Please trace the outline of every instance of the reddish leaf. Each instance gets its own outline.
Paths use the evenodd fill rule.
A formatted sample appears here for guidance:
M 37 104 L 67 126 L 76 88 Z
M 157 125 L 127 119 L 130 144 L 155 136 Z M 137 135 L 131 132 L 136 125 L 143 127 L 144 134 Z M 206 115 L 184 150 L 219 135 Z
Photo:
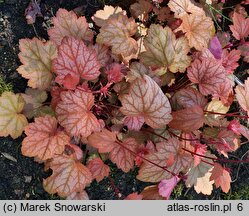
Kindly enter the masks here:
M 207 146 L 205 145 L 199 144 L 201 143 L 196 143 L 194 147 L 195 147 L 195 152 L 196 154 L 194 156 L 194 167 L 198 166 L 200 163 L 202 158 L 204 158 L 201 156 L 205 156 L 207 151 Z
M 61 92 L 61 100 L 58 104 L 56 108 L 56 112 L 58 121 L 65 129 L 71 136 L 80 136 L 85 137 L 89 136 L 92 132 L 100 129 L 100 125 L 97 119 L 90 110 L 94 103 L 94 97 L 91 93 L 85 92 L 78 89 L 74 91 Z
M 226 193 L 230 190 L 231 177 L 228 171 L 219 164 L 215 162 L 213 170 L 211 171 L 212 175 L 210 177 L 211 182 L 213 180 L 214 180 L 216 187 L 221 187 L 222 191 Z
M 130 89 L 130 93 L 126 95 L 121 96 L 120 99 L 122 103 L 122 106 L 120 110 L 124 115 L 130 116 L 143 117 L 146 123 L 153 128 L 158 128 L 162 127 L 166 124 L 168 124 L 171 119 L 171 108 L 168 100 L 160 88 L 156 83 L 156 82 L 146 75 L 144 75 L 143 78 L 137 79 L 132 83 Z
M 53 70 L 57 75 L 56 80 L 59 84 L 63 84 L 67 86 L 73 85 L 74 88 L 76 83 L 77 85 L 80 78 L 88 80 L 92 80 L 98 77 L 100 73 L 99 71 L 100 65 L 97 60 L 96 52 L 92 49 L 88 49 L 84 42 L 80 40 L 75 39 L 71 37 L 65 37 L 59 47 L 58 56 L 53 62 Z M 73 79 L 73 84 L 69 84 L 67 78 L 65 81 L 66 75 L 70 75 Z
M 203 108 L 197 105 L 196 104 L 195 106 L 181 110 L 173 112 L 172 113 L 173 119 L 169 124 L 170 127 L 175 129 L 184 131 L 185 132 L 191 132 L 197 130 L 204 125 L 204 115 Z
M 236 98 L 237 98 L 239 104 L 242 108 L 243 109 L 249 113 L 249 77 L 246 81 L 245 79 L 244 86 L 237 85 L 235 89 L 236 94 Z
M 147 20 L 149 16 L 149 14 L 152 10 L 153 9 L 153 5 L 149 2 L 145 0 L 139 0 L 138 2 L 131 5 L 130 7 L 130 11 L 132 15 L 134 18 L 138 18 L 143 21 Z
M 57 52 L 56 48 L 50 40 L 44 43 L 36 38 L 32 39 L 21 39 L 19 42 L 19 47 L 21 52 L 18 54 L 20 60 L 23 65 L 19 66 L 17 70 L 19 74 L 20 74 L 25 78 L 29 80 L 27 85 L 33 88 L 38 88 L 42 90 L 46 89 L 50 86 L 52 79 L 52 60 L 57 56 Z
M 107 153 L 112 151 L 115 145 L 116 137 L 116 133 L 110 131 L 106 129 L 104 129 L 100 132 L 96 132 L 89 136 L 88 139 L 88 144 L 89 144 L 94 147 L 98 149 L 99 153 Z
M 136 54 L 138 47 L 136 40 L 130 37 L 132 36 L 136 33 L 137 29 L 137 25 L 134 20 L 133 18 L 129 18 L 121 13 L 119 13 L 111 16 L 105 23 L 100 30 L 100 32 L 97 37 L 97 43 L 102 44 L 113 47 L 112 48 L 112 52 L 115 54 L 120 54 L 124 56 L 125 57 L 127 57 L 133 54 Z
M 110 169 L 109 166 L 105 165 L 101 159 L 99 158 L 95 158 L 91 160 L 90 161 L 87 165 L 87 167 L 90 171 L 92 174 L 93 178 L 95 178 L 97 182 L 100 182 L 104 177 L 109 176 Z
M 90 171 L 80 162 L 76 161 L 72 158 L 69 156 L 64 155 L 60 155 L 55 157 L 52 161 L 47 164 L 47 166 L 53 170 L 53 174 L 49 177 L 45 179 L 44 178 L 43 184 L 44 188 L 47 192 L 51 194 L 58 193 L 59 196 L 66 197 L 70 195 L 75 192 L 79 192 L 83 191 L 86 186 L 87 185 L 91 183 L 92 179 L 92 175 Z
M 203 108 L 207 105 L 207 100 L 200 92 L 193 88 L 188 88 L 184 89 L 179 90 L 181 91 L 176 92 L 175 96 L 178 104 L 182 107 L 185 108 L 190 108 L 196 105 L 198 105 Z
M 172 192 L 175 187 L 180 180 L 181 179 L 176 176 L 174 176 L 170 179 L 165 179 L 160 182 L 158 186 L 159 190 L 159 194 L 163 197 L 166 197 L 164 198 L 169 199 Z
M 127 196 L 124 200 L 142 200 L 143 196 L 142 195 L 137 193 L 137 192 L 133 193 L 132 193 Z
M 13 139 L 15 139 L 21 135 L 25 126 L 29 123 L 28 122 L 25 116 L 21 113 L 24 107 L 25 102 L 21 96 L 22 95 L 11 93 L 13 92 L 3 92 L 3 93 L 0 97 L 0 136 L 5 136 L 6 138 L 9 134 Z
M 50 92 L 52 97 L 51 104 L 52 109 L 55 110 L 55 109 L 57 105 L 61 100 L 60 93 L 61 95 L 61 92 L 65 91 L 64 89 L 57 86 L 54 86 L 52 87 Z
M 23 155 L 31 157 L 35 157 L 39 159 L 44 161 L 51 158 L 55 157 L 55 155 L 63 153 L 65 145 L 69 144 L 71 138 L 63 131 L 59 131 L 57 128 L 57 122 L 56 118 L 49 116 L 42 117 L 36 118 L 34 123 L 30 123 L 25 129 L 25 134 L 28 136 L 23 140 L 21 149 Z
M 161 168 L 166 166 L 168 160 L 170 155 L 173 154 L 175 163 L 171 166 L 166 168 L 170 171 L 176 174 L 179 174 L 179 172 L 184 171 L 189 167 L 192 161 L 192 156 L 188 153 L 182 150 L 182 146 L 178 139 L 172 138 L 170 138 L 167 142 L 163 142 L 157 143 L 156 147 L 157 151 L 155 152 L 150 153 L 145 157 L 150 161 L 154 163 L 154 164 L 147 162 L 149 161 L 144 161 L 144 162 L 140 167 L 139 173 L 137 177 L 139 180 L 147 182 L 159 182 L 164 179 L 171 179 L 173 175 Z M 159 166 L 155 166 L 156 163 Z M 157 167 L 160 166 L 162 167 Z
M 159 195 L 158 189 L 158 185 L 151 185 L 153 186 L 148 186 L 144 188 L 144 189 L 141 193 L 142 197 L 143 195 L 143 200 L 161 200 L 165 199 L 163 197 Z
M 223 50 L 222 57 L 222 64 L 223 66 L 227 72 L 227 73 L 231 73 L 230 74 L 234 72 L 237 67 L 239 66 L 238 61 L 240 59 L 241 51 L 239 50 L 233 50 L 230 52 L 226 51 L 228 50 Z
M 144 117 L 140 116 L 126 116 L 124 120 L 124 125 L 126 125 L 127 126 L 129 130 L 133 130 L 138 131 L 140 130 L 144 122 Z
M 61 84 L 63 84 L 65 88 L 70 90 L 74 90 L 78 84 L 80 80 L 80 77 L 78 76 L 72 76 L 71 74 L 67 74 L 67 76 L 66 74 Z
M 122 146 L 117 144 L 115 144 L 109 156 L 111 161 L 116 164 L 118 168 L 122 169 L 122 171 L 127 172 L 128 172 L 134 167 L 135 155 L 136 154 L 138 145 L 135 139 L 133 138 L 127 138 L 122 142 Z M 128 149 L 130 150 L 127 150 Z
M 215 93 L 218 86 L 222 84 L 225 80 L 226 79 L 225 74 L 226 72 L 223 66 L 217 61 L 213 58 L 204 58 L 200 59 L 196 59 L 188 69 L 188 73 L 187 74 L 191 82 L 199 84 L 199 88 L 200 92 L 204 95 L 212 94 Z
M 246 19 L 242 14 L 235 12 L 234 13 L 232 18 L 233 20 L 233 25 L 230 25 L 230 29 L 232 32 L 234 37 L 238 40 L 240 40 L 246 38 L 249 34 L 249 18 Z
M 249 129 L 245 126 L 240 124 L 238 120 L 235 119 L 231 121 L 227 127 L 228 130 L 230 130 L 237 135 L 242 135 L 248 139 L 249 141 Z
M 68 11 L 64 9 L 59 9 L 56 14 L 56 17 L 52 17 L 54 18 L 52 19 L 54 27 L 50 28 L 48 31 L 50 38 L 56 45 L 60 45 L 63 38 L 67 36 L 76 38 L 77 39 L 81 39 L 87 41 L 92 41 L 93 37 L 93 32 L 89 29 L 89 25 L 86 21 L 85 17 L 81 17 L 77 18 L 77 15 L 72 11 Z

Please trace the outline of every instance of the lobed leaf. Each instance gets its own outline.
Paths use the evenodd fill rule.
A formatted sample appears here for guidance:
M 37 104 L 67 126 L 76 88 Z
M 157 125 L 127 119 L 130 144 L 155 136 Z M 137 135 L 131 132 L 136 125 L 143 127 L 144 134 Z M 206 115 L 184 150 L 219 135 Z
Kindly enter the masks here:
M 226 193 L 230 190 L 231 177 L 228 171 L 219 164 L 215 162 L 213 170 L 211 171 L 212 175 L 210 177 L 211 182 L 213 179 L 216 186 L 217 187 L 221 187 L 222 191 Z
M 164 179 L 171 179 L 173 175 L 170 172 L 173 172 L 174 174 L 178 175 L 180 171 L 185 171 L 190 165 L 192 161 L 192 158 L 190 154 L 182 150 L 182 147 L 180 141 L 175 138 L 171 138 L 166 142 L 161 142 L 156 144 L 156 148 L 157 150 L 158 151 L 149 153 L 146 157 L 148 160 L 154 163 L 154 164 L 148 162 L 148 161 L 144 161 L 144 162 L 140 167 L 139 173 L 137 177 L 140 181 L 151 182 L 159 182 Z M 172 153 L 174 156 L 174 161 L 175 161 L 173 165 L 169 167 L 165 167 L 170 171 L 168 172 L 162 168 L 166 166 L 168 160 L 171 155 Z M 158 166 L 154 165 L 157 164 Z
M 60 45 L 64 37 L 73 37 L 77 39 L 91 42 L 93 38 L 93 34 L 92 30 L 89 29 L 89 25 L 87 22 L 85 17 L 81 17 L 77 18 L 77 15 L 72 11 L 68 11 L 65 9 L 59 9 L 56 14 L 56 17 L 53 17 L 52 20 L 54 27 L 53 27 L 48 30 L 48 34 L 50 38 L 50 40 L 54 42 L 56 45 Z
M 21 52 L 18 55 L 20 60 L 23 65 L 19 66 L 17 70 L 19 74 L 21 74 L 24 78 L 28 79 L 28 86 L 33 88 L 37 88 L 43 90 L 44 90 L 50 87 L 53 76 L 52 73 L 52 61 L 57 55 L 57 50 L 55 45 L 50 41 L 48 41 L 45 43 L 36 38 L 31 39 L 21 39 L 19 42 L 19 48 Z
M 109 17 L 114 14 L 123 13 L 125 16 L 126 12 L 121 9 L 123 8 L 118 7 L 114 7 L 109 5 L 105 5 L 103 10 L 98 10 L 92 17 L 92 18 L 96 25 L 100 27 L 104 26 Z
M 110 169 L 109 166 L 105 165 L 101 159 L 99 158 L 95 158 L 91 160 L 90 160 L 88 164 L 87 163 L 87 168 L 89 169 L 92 174 L 92 177 L 98 182 L 99 182 L 105 178 L 103 177 L 109 176 Z
M 237 98 L 239 104 L 242 108 L 243 109 L 249 113 L 249 79 L 248 79 L 244 81 L 246 82 L 245 83 L 244 86 L 239 86 L 241 85 L 236 86 L 235 90 L 236 94 L 236 98 Z
M 214 28 L 215 30 L 213 22 L 211 18 L 204 15 L 194 14 L 186 14 L 180 19 L 182 19 L 182 23 L 178 29 L 177 30 L 177 31 L 181 31 L 186 34 L 184 35 L 187 37 L 188 41 L 190 47 L 193 47 L 199 51 L 203 50 L 203 49 L 208 47 L 209 42 L 213 36 Z
M 240 40 L 246 38 L 249 34 L 249 18 L 245 18 L 244 15 L 240 14 L 241 13 L 234 12 L 233 15 L 232 19 L 234 24 L 229 26 L 231 31 L 232 31 L 234 37 L 238 40 Z
M 103 129 L 103 130 L 99 132 L 95 132 L 88 137 L 88 144 L 98 149 L 99 153 L 107 153 L 112 151 L 115 145 L 116 137 L 116 133 L 110 131 L 106 129 Z
M 48 193 L 52 194 L 56 193 L 60 196 L 62 197 L 66 197 L 70 195 L 75 192 L 82 192 L 86 186 L 87 185 L 91 183 L 92 179 L 92 175 L 90 171 L 80 162 L 75 160 L 69 156 L 63 155 L 58 155 L 50 162 L 48 163 L 48 167 L 52 169 L 53 170 L 53 174 L 49 177 L 43 180 L 43 184 L 44 188 Z
M 194 61 L 188 69 L 187 74 L 191 82 L 199 84 L 199 88 L 200 92 L 204 95 L 212 94 L 216 92 L 220 85 L 225 82 L 226 78 L 225 74 L 226 72 L 224 68 L 219 62 L 215 61 L 215 59 L 211 58 L 204 58 L 200 59 L 195 59 Z
M 58 121 L 65 129 L 71 136 L 78 136 L 87 137 L 94 131 L 99 130 L 100 126 L 99 122 L 95 116 L 90 110 L 94 103 L 94 96 L 90 93 L 77 89 L 74 91 L 70 91 L 62 92 L 60 96 L 61 96 L 61 100 L 58 104 L 56 108 L 56 112 Z
M 70 143 L 70 137 L 63 131 L 59 131 L 57 128 L 57 122 L 56 118 L 49 116 L 45 116 L 43 117 L 35 118 L 35 122 L 28 125 L 25 129 L 25 133 L 27 136 L 23 141 L 21 150 L 23 155 L 31 157 L 35 157 L 39 159 L 44 161 L 50 159 L 54 157 L 58 154 L 62 154 L 66 145 Z
M 55 79 L 57 83 L 65 85 L 66 79 L 68 75 L 70 75 L 69 79 L 69 83 L 72 82 L 73 78 L 75 79 L 74 84 L 74 88 L 80 82 L 80 78 L 90 80 L 96 79 L 99 75 L 100 64 L 98 63 L 96 53 L 93 49 L 89 49 L 82 40 L 78 40 L 72 37 L 65 37 L 62 41 L 58 51 L 58 57 L 53 60 L 53 70 L 57 75 L 56 79 Z
M 197 130 L 204 125 L 204 115 L 203 108 L 197 105 L 194 106 L 180 110 L 171 113 L 173 118 L 171 122 L 169 123 L 169 127 L 173 128 L 174 129 L 181 130 L 185 132 L 191 132 Z
M 136 54 L 138 47 L 136 40 L 131 37 L 132 36 L 136 33 L 137 29 L 137 25 L 134 20 L 133 18 L 129 18 L 121 13 L 117 14 L 115 14 L 110 17 L 101 28 L 96 40 L 98 44 L 104 44 L 112 47 L 112 52 L 115 54 L 120 54 L 124 56 L 125 57 L 127 57 L 133 54 Z
M 170 104 L 166 96 L 165 96 L 160 88 L 153 79 L 146 75 L 143 75 L 143 78 L 138 78 L 132 82 L 130 89 L 129 94 L 123 95 L 120 98 L 122 105 L 120 111 L 125 115 L 135 117 L 133 116 L 139 117 L 137 116 L 143 117 L 146 123 L 153 128 L 160 128 L 169 123 L 172 119 L 170 114 L 171 110 Z
M 22 134 L 24 128 L 28 123 L 28 122 L 25 116 L 21 113 L 23 110 L 25 103 L 21 95 L 12 93 L 13 92 L 3 92 L 0 98 L 0 136 L 4 136 L 5 137 L 9 135 L 14 139 L 18 137 Z
M 187 54 L 190 50 L 186 38 L 182 37 L 176 39 L 176 37 L 170 28 L 168 27 L 163 28 L 162 26 L 158 25 L 152 24 L 149 29 L 147 35 L 144 40 L 144 44 L 146 51 L 141 53 L 139 56 L 143 63 L 149 66 L 156 67 L 164 67 L 168 68 L 172 72 L 184 72 L 186 68 L 190 65 L 191 59 Z
M 135 156 L 138 145 L 138 144 L 134 138 L 127 138 L 122 142 L 122 146 L 117 144 L 114 145 L 114 147 L 110 153 L 109 157 L 112 162 L 116 164 L 118 168 L 127 173 L 128 172 L 134 167 Z M 123 147 L 124 145 L 125 147 L 125 148 Z

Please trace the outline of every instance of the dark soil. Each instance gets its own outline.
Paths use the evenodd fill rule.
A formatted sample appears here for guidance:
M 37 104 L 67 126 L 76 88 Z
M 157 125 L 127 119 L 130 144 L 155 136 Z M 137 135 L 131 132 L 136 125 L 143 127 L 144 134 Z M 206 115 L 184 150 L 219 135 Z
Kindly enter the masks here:
M 106 4 L 118 5 L 125 9 L 135 1 L 109 0 L 111 1 L 91 0 L 50 0 L 42 1 L 42 12 L 44 17 L 38 18 L 34 26 L 27 24 L 24 14 L 25 8 L 29 5 L 30 0 L 6 0 L 0 4 L 0 75 L 4 78 L 6 82 L 12 84 L 15 93 L 20 92 L 24 92 L 26 87 L 26 82 L 16 71 L 20 63 L 18 59 L 18 55 L 19 51 L 18 44 L 19 39 L 24 38 L 32 38 L 38 36 L 42 38 L 48 39 L 44 23 L 49 24 L 49 20 L 56 12 L 61 7 L 70 10 L 82 6 L 80 11 L 81 15 L 85 15 L 89 20 L 95 11 L 103 7 L 103 1 Z M 5 138 L 0 138 L 0 199 L 59 199 L 59 197 L 50 195 L 43 190 L 42 183 L 42 179 L 48 177 L 49 173 L 43 171 L 43 165 L 34 162 L 33 158 L 29 158 L 22 156 L 20 150 L 21 142 L 23 137 L 14 140 L 9 137 Z M 87 189 L 90 199 L 119 199 L 118 195 L 119 191 L 123 195 L 122 198 L 135 191 L 139 192 L 147 185 L 136 180 L 136 171 L 125 174 L 111 164 L 112 174 L 111 179 L 107 178 L 99 183 L 94 182 Z M 239 175 L 235 183 L 232 184 L 232 191 L 237 191 L 245 182 L 249 182 L 249 166 L 245 164 L 236 164 L 231 166 L 233 174 L 233 179 L 235 179 L 238 171 Z M 173 194 L 173 198 L 184 199 L 223 199 L 224 197 L 220 190 L 216 190 L 211 196 L 205 196 L 197 195 L 191 188 L 188 192 L 184 187 L 178 195 L 176 190 Z M 234 153 L 238 159 L 249 149 L 248 145 L 244 145 L 239 151 Z

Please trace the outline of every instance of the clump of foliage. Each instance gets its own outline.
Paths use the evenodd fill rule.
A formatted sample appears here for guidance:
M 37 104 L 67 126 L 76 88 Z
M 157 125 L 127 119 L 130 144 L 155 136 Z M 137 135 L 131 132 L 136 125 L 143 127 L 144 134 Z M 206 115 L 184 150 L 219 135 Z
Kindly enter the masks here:
M 0 95 L 1 97 L 2 93 L 8 91 L 6 92 L 13 91 L 13 87 L 11 83 L 6 83 L 2 76 L 0 74 Z
M 232 23 L 226 32 L 216 31 L 215 24 L 219 25 L 220 14 L 215 13 L 222 10 L 223 3 L 216 1 L 202 1 L 198 3 L 188 0 L 169 0 L 166 4 L 161 1 L 140 0 L 130 6 L 131 17 L 127 17 L 127 12 L 118 7 L 106 6 L 92 17 L 97 33 L 90 28 L 85 17 L 79 17 L 72 11 L 59 9 L 52 21 L 54 26 L 48 30 L 49 42 L 35 38 L 20 40 L 20 52 L 19 57 L 22 64 L 17 70 L 28 82 L 29 87 L 23 95 L 4 91 L 0 99 L 0 135 L 16 138 L 24 132 L 26 136 L 22 143 L 22 154 L 45 164 L 46 169 L 52 169 L 52 175 L 43 180 L 43 186 L 48 193 L 55 194 L 68 199 L 89 199 L 85 189 L 94 179 L 99 182 L 110 174 L 110 167 L 104 162 L 108 159 L 124 172 L 128 172 L 136 167 L 140 168 L 136 179 L 152 183 L 140 193 L 132 193 L 125 199 L 168 199 L 179 181 L 189 187 L 193 187 L 197 193 L 210 194 L 214 187 L 220 187 L 225 194 L 229 191 L 231 182 L 229 163 L 240 162 L 229 159 L 229 153 L 237 150 L 243 144 L 239 142 L 241 137 L 249 138 L 249 129 L 240 123 L 240 119 L 247 119 L 249 110 L 249 79 L 242 85 L 235 85 L 233 73 L 238 66 L 238 60 L 248 62 L 248 50 L 249 20 L 241 4 L 230 14 Z M 232 105 L 240 106 L 243 113 L 229 113 Z

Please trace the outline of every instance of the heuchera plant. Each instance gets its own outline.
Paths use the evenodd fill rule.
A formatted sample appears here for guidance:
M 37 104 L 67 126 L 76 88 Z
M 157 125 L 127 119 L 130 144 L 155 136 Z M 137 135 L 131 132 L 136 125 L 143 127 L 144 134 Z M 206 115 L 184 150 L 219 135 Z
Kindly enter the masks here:
M 54 26 L 48 30 L 49 42 L 37 38 L 20 40 L 20 52 L 19 57 L 22 64 L 17 70 L 28 82 L 29 88 L 22 94 L 4 92 L 0 98 L 0 135 L 16 138 L 24 132 L 26 136 L 21 147 L 22 154 L 45 164 L 45 169 L 52 169 L 52 175 L 43 180 L 44 189 L 49 193 L 70 199 L 89 199 L 84 189 L 94 180 L 99 182 L 110 174 L 110 169 L 106 162 L 107 158 L 125 173 L 138 168 L 137 180 L 152 183 L 140 193 L 131 194 L 125 199 L 168 199 L 177 182 L 184 182 L 187 188 L 194 186 L 196 193 L 211 194 L 214 186 L 227 193 L 230 188 L 231 178 L 228 163 L 249 162 L 248 160 L 229 160 L 229 153 L 237 150 L 243 144 L 239 142 L 242 136 L 249 140 L 249 129 L 239 122 L 248 118 L 249 106 L 249 79 L 242 85 L 235 85 L 233 74 L 240 59 L 248 62 L 249 43 L 247 39 L 249 34 L 249 20 L 241 4 L 230 14 L 231 19 L 221 14 L 222 4 L 215 1 L 199 1 L 203 4 L 188 0 L 172 0 L 162 6 L 159 1 L 140 0 L 130 6 L 131 18 L 119 7 L 106 6 L 92 17 L 96 28 L 90 29 L 85 17 L 79 17 L 72 11 L 59 9 L 52 21 Z M 221 31 L 218 25 L 221 18 L 230 20 L 231 24 L 225 33 Z M 242 114 L 228 112 L 238 103 Z

